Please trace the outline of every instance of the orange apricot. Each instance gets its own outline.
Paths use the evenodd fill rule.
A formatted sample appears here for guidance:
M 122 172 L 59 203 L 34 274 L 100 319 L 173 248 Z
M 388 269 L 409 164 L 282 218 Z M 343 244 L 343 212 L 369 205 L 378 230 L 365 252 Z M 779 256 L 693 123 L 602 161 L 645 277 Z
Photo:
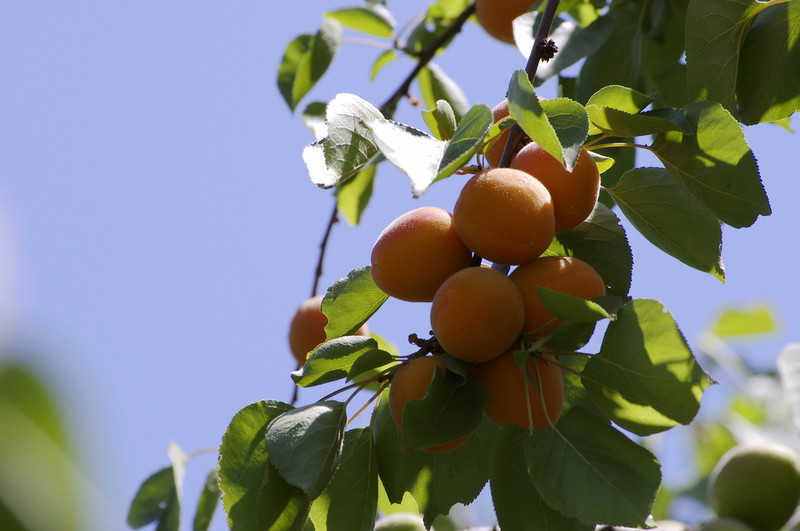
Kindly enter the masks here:
M 469 249 L 488 260 L 507 265 L 526 263 L 539 257 L 550 245 L 555 231 L 554 211 L 550 194 L 540 182 L 525 172 L 508 168 L 495 168 L 482 171 L 474 176 L 464 185 L 456 202 L 453 213 L 456 232 Z
M 480 24 L 489 35 L 503 42 L 514 44 L 512 21 L 529 10 L 539 0 L 477 0 L 475 14 Z
M 530 143 L 517 152 L 510 163 L 510 167 L 524 171 L 532 175 L 546 187 L 551 195 L 554 211 L 556 233 L 561 232 L 575 227 L 584 221 L 591 213 L 597 202 L 600 186 L 600 174 L 596 164 L 586 149 L 582 148 L 572 172 L 568 172 L 560 162 L 537 144 Z
M 527 382 L 525 375 L 514 359 L 512 349 L 496 358 L 475 366 L 474 371 L 475 379 L 485 385 L 489 393 L 491 402 L 484 411 L 489 418 L 500 427 L 513 423 L 523 428 L 529 428 L 528 409 L 526 405 L 526 386 L 530 407 L 531 419 L 535 428 L 544 428 L 548 426 L 547 418 L 554 424 L 560 416 L 564 403 L 564 384 L 560 368 L 551 355 L 535 356 L 535 368 L 533 359 L 529 357 L 526 366 L 534 386 Z
M 289 342 L 292 353 L 300 366 L 304 365 L 309 353 L 326 340 L 326 334 L 324 329 L 328 322 L 327 318 L 321 310 L 321 305 L 324 295 L 318 295 L 304 301 L 297 309 L 291 321 L 289 331 Z M 366 323 L 353 335 L 367 336 L 370 332 Z
M 430 302 L 441 284 L 453 273 L 470 265 L 472 254 L 457 235 L 451 213 L 436 207 L 422 207 L 406 213 L 397 218 L 382 231 L 373 247 L 371 257 L 371 275 L 377 286 L 386 293 L 398 299 L 415 302 Z
M 550 256 L 540 258 L 516 268 L 509 277 L 518 287 L 522 295 L 524 303 L 524 333 L 532 337 L 542 337 L 562 321 L 556 318 L 541 301 L 536 288 L 540 286 L 569 295 L 589 299 L 605 295 L 605 283 L 592 266 L 574 257 L 565 257 Z
M 506 275 L 493 269 L 478 267 L 471 267 L 457 272 L 445 281 L 437 292 L 431 307 L 431 325 L 434 335 L 443 349 L 454 357 L 466 362 L 475 363 L 488 360 L 501 354 L 515 342 L 521 332 L 523 321 L 523 300 L 517 288 Z
M 490 167 L 499 167 L 505 145 L 511 128 L 507 128 L 487 146 L 484 152 L 484 156 L 487 163 Z M 492 110 L 493 122 L 498 123 L 509 116 L 508 100 L 506 99 L 496 105 Z
M 444 366 L 440 355 L 416 358 L 400 366 L 392 377 L 389 393 L 389 406 L 392 417 L 399 430 L 403 430 L 403 416 L 407 403 L 411 400 L 419 400 L 424 398 L 432 381 L 437 367 L 444 370 Z M 448 443 L 425 448 L 423 450 L 432 453 L 446 452 L 459 446 L 468 439 L 470 434 Z

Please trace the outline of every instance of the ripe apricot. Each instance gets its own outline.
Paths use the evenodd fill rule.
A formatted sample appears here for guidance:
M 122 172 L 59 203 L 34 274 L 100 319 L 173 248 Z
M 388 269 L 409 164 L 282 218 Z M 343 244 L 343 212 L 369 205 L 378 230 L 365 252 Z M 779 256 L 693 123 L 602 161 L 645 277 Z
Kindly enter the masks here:
M 575 227 L 584 221 L 593 210 L 597 201 L 600 187 L 600 174 L 596 164 L 588 152 L 582 147 L 573 172 L 568 172 L 560 162 L 537 144 L 530 143 L 517 152 L 510 163 L 510 167 L 524 171 L 532 175 L 548 189 L 552 198 L 555 220 L 555 232 L 561 232 Z
M 513 423 L 523 428 L 529 428 L 528 410 L 526 404 L 525 388 L 527 384 L 532 423 L 537 428 L 544 428 L 548 426 L 547 417 L 555 424 L 561 413 L 564 402 L 564 385 L 560 368 L 551 355 L 535 356 L 535 368 L 533 359 L 529 357 L 526 365 L 532 381 L 536 385 L 532 386 L 527 381 L 523 372 L 514 360 L 513 349 L 496 358 L 476 366 L 474 370 L 475 379 L 483 383 L 489 392 L 491 401 L 484 411 L 488 417 L 500 427 Z
M 471 267 L 457 272 L 445 281 L 437 292 L 431 308 L 431 326 L 434 334 L 442 348 L 454 357 L 470 363 L 485 361 L 499 355 L 509 348 L 519 336 L 523 322 L 523 301 L 518 289 L 508 277 L 496 270 L 479 267 Z
M 434 372 L 438 366 L 444 371 L 444 366 L 440 356 L 426 356 L 411 360 L 399 367 L 392 377 L 389 395 L 389 405 L 392 416 L 399 430 L 403 430 L 403 416 L 407 403 L 411 400 L 419 400 L 424 398 L 433 379 Z M 454 441 L 440 445 L 424 448 L 423 450 L 432 453 L 444 452 L 455 448 L 465 442 L 470 435 L 467 435 Z
M 326 340 L 326 334 L 324 329 L 328 322 L 327 318 L 320 308 L 324 296 L 318 295 L 304 301 L 297 309 L 290 324 L 289 333 L 289 342 L 292 353 L 300 366 L 304 365 L 309 353 Z M 354 335 L 369 336 L 369 330 L 366 322 Z
M 371 257 L 372 277 L 378 287 L 386 293 L 398 299 L 415 302 L 430 302 L 441 284 L 453 273 L 470 265 L 472 254 L 457 235 L 452 215 L 443 209 L 429 206 L 416 209 L 406 213 L 397 218 L 382 231 L 373 247 Z
M 456 231 L 463 242 L 474 252 L 491 261 L 508 265 L 526 263 L 540 256 L 550 244 L 555 232 L 555 225 L 552 201 L 549 192 L 540 182 L 525 172 L 508 168 L 495 168 L 482 171 L 474 176 L 464 185 L 456 202 L 453 214 Z
M 512 21 L 529 10 L 539 0 L 477 0 L 475 14 L 480 24 L 484 29 L 488 33 L 493 37 L 503 42 L 514 44 Z
M 533 337 L 540 337 L 545 335 L 561 321 L 555 318 L 542 302 L 536 288 L 540 286 L 573 296 L 589 299 L 605 295 L 605 283 L 596 271 L 588 264 L 574 257 L 565 257 L 549 256 L 540 258 L 516 268 L 509 277 L 517 286 L 522 294 L 525 310 L 523 332 Z

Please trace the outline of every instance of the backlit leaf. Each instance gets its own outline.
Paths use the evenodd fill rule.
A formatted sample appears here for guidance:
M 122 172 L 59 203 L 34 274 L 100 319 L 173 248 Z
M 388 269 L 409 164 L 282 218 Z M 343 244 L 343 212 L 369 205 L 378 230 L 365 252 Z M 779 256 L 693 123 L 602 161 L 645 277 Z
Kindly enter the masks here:
M 336 189 L 337 205 L 338 209 L 345 217 L 350 224 L 354 226 L 360 223 L 361 216 L 369 203 L 373 193 L 375 177 L 377 172 L 377 166 L 373 164 L 366 166 L 351 178 L 341 183 Z
M 655 457 L 643 447 L 635 443 L 607 423 L 580 408 L 573 408 L 561 417 L 555 427 L 535 431 L 532 437 L 524 441 L 524 449 L 530 476 L 539 493 L 550 506 L 567 516 L 577 518 L 587 525 L 602 523 L 643 528 L 660 483 L 660 467 Z
M 722 233 L 718 220 L 686 194 L 685 190 L 676 184 L 667 171 L 661 168 L 636 168 L 625 173 L 613 189 L 608 190 L 625 216 L 641 234 L 657 247 L 686 264 L 701 271 L 708 272 L 724 282 L 724 269 L 721 259 Z
M 292 374 L 292 378 L 298 386 L 309 387 L 337 380 L 346 378 L 354 362 L 361 356 L 378 348 L 377 341 L 369 337 L 357 336 L 344 336 L 324 342 L 312 351 L 305 364 Z
M 346 421 L 346 404 L 334 401 L 324 401 L 288 411 L 275 418 L 267 427 L 265 435 L 266 439 L 266 447 L 271 461 L 280 473 L 289 483 L 302 489 L 312 500 L 321 494 L 330 481 L 337 466 L 340 457 Z
M 540 299 L 545 306 L 552 314 L 558 318 L 570 321 L 587 323 L 594 322 L 610 317 L 604 308 L 595 302 L 563 293 L 541 286 L 537 286 L 536 288 Z
M 767 197 L 761 182 L 757 164 L 754 156 L 746 142 L 740 124 L 720 104 L 711 102 L 695 102 L 684 108 L 687 120 L 696 134 L 692 135 L 673 130 L 658 134 L 652 145 L 652 149 L 678 183 L 712 212 L 721 221 L 737 228 L 753 225 L 759 215 L 769 215 L 771 211 Z
M 775 331 L 777 327 L 771 310 L 768 306 L 760 305 L 740 308 L 731 308 L 724 311 L 717 319 L 711 330 L 712 333 L 720 337 L 733 337 L 768 333 Z
M 383 6 L 376 4 L 367 4 L 363 6 L 348 8 L 327 12 L 325 16 L 335 19 L 344 26 L 367 34 L 389 38 L 391 37 L 396 23 L 390 12 Z
M 129 509 L 127 520 L 128 525 L 134 528 L 139 528 L 154 522 L 158 522 L 158 529 L 165 531 L 171 530 L 175 531 L 179 530 L 180 516 L 180 503 L 175 483 L 175 479 L 172 465 L 162 469 L 147 478 L 139 488 Z
M 293 111 L 301 100 L 319 80 L 329 67 L 342 39 L 341 28 L 338 22 L 326 18 L 315 35 L 301 35 L 296 38 L 287 46 L 278 71 L 278 83 L 279 89 L 288 106 Z
M 370 265 L 352 270 L 345 278 L 337 280 L 330 286 L 321 304 L 321 309 L 328 319 L 328 323 L 325 328 L 326 336 L 328 340 L 355 333 L 371 315 L 375 313 L 389 297 L 376 286 L 372 278 Z
M 709 384 L 708 377 L 697 363 L 687 343 L 672 317 L 657 300 L 635 299 L 625 304 L 608 326 L 599 354 L 592 356 L 581 375 L 586 390 L 601 409 L 618 425 L 638 435 L 647 435 L 668 429 L 678 424 L 688 424 L 697 413 L 703 391 Z
M 435 63 L 431 62 L 419 72 L 417 78 L 420 88 L 420 92 L 426 107 L 431 108 L 435 107 L 438 100 L 443 100 L 448 102 L 451 106 L 455 115 L 457 123 L 461 118 L 470 108 L 467 98 L 465 94 L 452 78 L 451 78 Z
M 208 531 L 213 516 L 216 511 L 221 495 L 218 478 L 218 472 L 219 468 L 216 464 L 209 473 L 203 486 L 196 510 L 193 522 L 193 531 Z
M 533 87 L 524 70 L 516 70 L 513 75 L 508 88 L 508 97 L 509 113 L 517 122 L 522 129 L 529 137 L 557 160 L 563 161 L 564 157 L 561 144 L 555 130 L 548 120 L 543 108 L 534 91 Z
M 440 100 L 436 102 L 436 107 L 430 110 L 426 110 L 422 111 L 422 115 L 425 122 L 432 134 L 439 140 L 448 141 L 453 135 L 457 127 L 456 117 L 450 104 L 444 100 Z

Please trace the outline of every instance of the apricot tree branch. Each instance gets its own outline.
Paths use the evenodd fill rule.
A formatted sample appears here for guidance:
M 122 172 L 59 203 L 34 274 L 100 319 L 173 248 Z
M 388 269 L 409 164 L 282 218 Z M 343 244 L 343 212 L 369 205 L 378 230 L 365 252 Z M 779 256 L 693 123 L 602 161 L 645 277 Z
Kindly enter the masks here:
M 538 66 L 542 59 L 547 59 L 552 58 L 552 54 L 555 53 L 553 44 L 546 39 L 550 32 L 560 0 L 548 0 L 544 11 L 541 17 L 532 49 L 527 62 L 525 70 L 532 85 L 533 85 Z M 499 165 L 501 167 L 507 167 L 510 163 L 514 153 L 514 149 L 522 132 L 521 127 L 516 123 L 510 130 Z
M 320 251 L 314 278 L 311 295 L 312 297 L 316 296 L 318 289 L 318 285 L 323 272 L 323 263 L 328 241 L 333 227 L 338 221 L 338 199 L 335 199 L 334 204 L 324 236 L 320 246 Z

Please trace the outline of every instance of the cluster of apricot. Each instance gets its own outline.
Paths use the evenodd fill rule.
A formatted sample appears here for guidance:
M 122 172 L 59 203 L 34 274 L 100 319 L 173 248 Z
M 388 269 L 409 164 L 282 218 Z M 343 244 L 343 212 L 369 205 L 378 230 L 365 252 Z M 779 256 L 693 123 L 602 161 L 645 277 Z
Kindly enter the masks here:
M 401 215 L 380 233 L 371 253 L 371 272 L 376 285 L 389 295 L 405 301 L 431 302 L 430 322 L 433 335 L 441 349 L 454 358 L 473 365 L 468 377 L 484 383 L 492 400 L 485 410 L 488 417 L 501 427 L 511 422 L 528 429 L 530 422 L 540 429 L 559 418 L 565 397 L 560 367 L 552 355 L 539 351 L 527 360 L 527 377 L 513 358 L 513 352 L 548 335 L 560 321 L 546 308 L 537 291 L 538 286 L 589 300 L 605 294 L 605 283 L 590 265 L 574 257 L 542 256 L 556 233 L 574 228 L 586 219 L 595 206 L 599 191 L 599 170 L 590 155 L 583 149 L 572 172 L 536 144 L 528 143 L 515 154 L 509 168 L 488 167 L 475 175 L 463 186 L 452 213 L 438 207 L 422 207 Z M 424 397 L 437 367 L 445 368 L 440 355 L 412 357 L 392 375 L 389 400 L 393 418 L 401 431 L 406 402 Z M 501 136 L 485 150 L 487 165 L 496 166 L 506 138 Z M 507 104 L 502 103 L 493 110 L 496 122 L 508 115 Z M 463 441 L 426 449 L 430 451 L 446 451 Z M 483 259 L 508 267 L 496 268 L 481 266 Z M 500 271 L 510 269 L 515 266 L 509 276 Z

